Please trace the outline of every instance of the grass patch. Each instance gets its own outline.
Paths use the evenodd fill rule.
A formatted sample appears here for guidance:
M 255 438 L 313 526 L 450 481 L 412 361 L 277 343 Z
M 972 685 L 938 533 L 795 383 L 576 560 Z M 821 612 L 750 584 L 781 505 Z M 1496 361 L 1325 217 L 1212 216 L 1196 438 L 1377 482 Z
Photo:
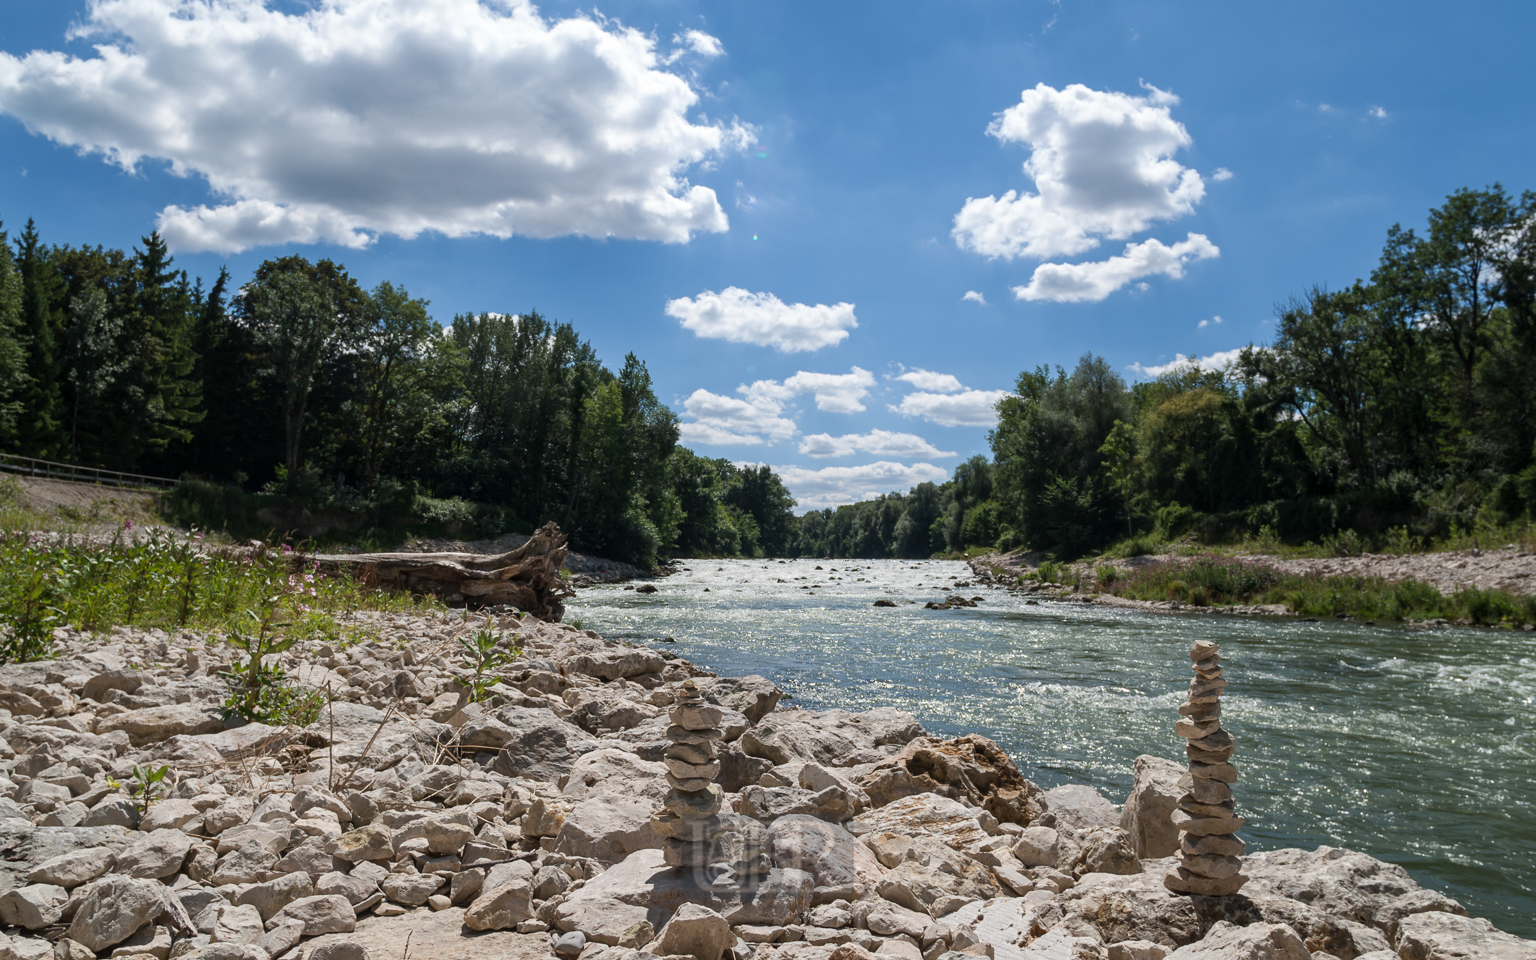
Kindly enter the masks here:
M 1536 597 L 1523 597 L 1496 590 L 1465 589 L 1446 596 L 1425 583 L 1410 581 L 1391 583 L 1377 577 L 1287 574 L 1266 563 L 1226 556 L 1206 555 L 1187 558 L 1176 558 L 1097 578 L 1101 591 L 1134 600 L 1186 602 L 1195 606 L 1281 604 L 1295 614 L 1311 616 L 1348 616 L 1360 619 L 1393 621 L 1439 619 L 1488 626 L 1519 627 L 1536 623 Z
M 110 539 L 49 536 L 27 531 L 0 532 L 0 662 L 46 658 L 52 649 L 52 630 L 65 625 L 96 633 L 117 625 L 147 628 L 194 629 L 236 638 L 248 634 L 252 618 L 279 627 L 284 636 L 300 639 L 319 638 L 345 643 L 360 639 L 354 626 L 342 627 L 347 615 L 362 610 L 401 612 L 442 608 L 436 600 L 378 591 L 348 576 L 326 576 L 305 564 L 287 544 L 256 552 L 204 548 L 201 536 L 153 530 L 135 541 L 124 530 Z

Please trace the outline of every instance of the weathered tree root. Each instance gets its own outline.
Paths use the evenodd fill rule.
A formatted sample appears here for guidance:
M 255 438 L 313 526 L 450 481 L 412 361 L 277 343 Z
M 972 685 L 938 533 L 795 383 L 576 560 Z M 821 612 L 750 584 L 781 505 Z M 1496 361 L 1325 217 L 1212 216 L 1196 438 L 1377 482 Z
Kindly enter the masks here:
M 473 607 L 509 605 L 551 623 L 561 621 L 565 609 L 562 600 L 575 595 L 560 574 L 566 558 L 566 537 L 554 522 L 547 523 L 521 546 L 500 555 L 461 553 L 388 553 L 312 556 L 322 571 L 330 573 L 346 572 L 363 577 L 370 585 L 437 596 L 450 603 L 461 603 Z

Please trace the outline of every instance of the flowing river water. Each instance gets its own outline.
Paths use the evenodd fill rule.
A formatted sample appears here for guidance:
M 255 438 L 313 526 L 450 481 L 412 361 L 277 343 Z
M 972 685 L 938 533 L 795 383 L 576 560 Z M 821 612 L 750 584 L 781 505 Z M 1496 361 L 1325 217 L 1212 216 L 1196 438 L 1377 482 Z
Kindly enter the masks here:
M 811 709 L 894 706 L 912 713 L 934 734 L 982 733 L 1002 744 L 1027 776 L 1046 788 L 1067 782 L 1091 784 L 1119 804 L 1130 790 L 1133 758 L 1147 752 L 1183 762 L 1182 742 L 1172 731 L 1190 676 L 1187 650 L 1196 638 L 1220 642 L 1230 684 L 1223 701 L 1223 725 L 1237 737 L 1237 800 L 1250 850 L 1341 845 L 1402 865 L 1422 884 L 1444 891 L 1508 932 L 1536 938 L 1536 633 L 1465 629 L 1426 631 L 1280 618 L 1152 614 L 1018 596 L 979 584 L 956 590 L 971 572 L 957 561 L 696 561 L 645 595 L 615 584 L 583 589 L 565 617 L 611 638 L 657 644 L 726 675 L 762 674 L 793 695 L 788 704 Z M 975 609 L 925 610 L 921 603 L 956 592 L 984 599 Z M 879 597 L 898 601 L 896 608 L 873 607 Z

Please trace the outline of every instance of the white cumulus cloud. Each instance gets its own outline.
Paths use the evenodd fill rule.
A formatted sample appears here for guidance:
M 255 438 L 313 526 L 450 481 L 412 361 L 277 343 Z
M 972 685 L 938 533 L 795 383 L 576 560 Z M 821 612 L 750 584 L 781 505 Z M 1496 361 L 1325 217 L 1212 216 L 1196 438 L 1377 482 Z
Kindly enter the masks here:
M 1127 368 L 1145 377 L 1157 377 L 1174 370 L 1191 367 L 1211 371 L 1223 370 L 1235 362 L 1242 352 L 1242 348 L 1216 352 L 1206 357 L 1190 357 L 1177 353 L 1173 361 L 1161 365 L 1145 366 L 1139 363 L 1130 364 Z
M 1235 175 L 1232 171 L 1224 167 L 1218 167 L 1212 174 L 1212 181 L 1223 182 L 1232 179 Z
M 1214 315 L 1213 318 L 1200 320 L 1197 325 L 1197 329 L 1202 329 L 1210 325 L 1219 325 L 1223 323 L 1223 318 L 1219 315 Z
M 683 402 L 684 415 L 693 419 L 680 424 L 681 437 L 685 442 L 712 445 L 736 444 L 755 445 L 792 436 L 798 430 L 793 420 L 782 417 L 783 405 L 779 400 L 762 395 L 750 396 L 745 400 L 712 393 L 700 387 Z
M 799 452 L 817 459 L 848 456 L 858 453 L 907 459 L 949 457 L 957 455 L 952 451 L 941 451 L 918 435 L 875 429 L 866 434 L 851 434 L 835 437 L 825 433 L 809 435 L 803 438 L 799 446 Z
M 45 136 L 133 171 L 145 157 L 166 161 L 176 175 L 205 177 L 217 205 L 169 206 L 160 213 L 159 228 L 176 250 L 231 253 L 263 244 L 326 241 L 358 248 L 381 234 L 584 236 L 686 242 L 695 233 L 725 231 L 729 224 L 713 190 L 687 181 L 688 169 L 752 140 L 751 129 L 688 118 L 699 98 L 686 79 L 665 70 L 651 37 L 608 20 L 582 16 L 547 21 L 529 0 L 327 0 L 288 14 L 257 0 L 95 0 L 71 34 L 97 41 L 96 56 L 81 58 L 59 52 L 0 53 L 0 110 Z M 720 54 L 716 40 L 692 30 L 683 38 L 689 49 L 706 57 Z
M 941 394 L 921 391 L 909 394 L 898 404 L 889 408 L 908 417 L 920 417 L 943 426 L 994 426 L 997 420 L 995 405 L 1010 392 L 1004 390 L 965 390 L 959 393 Z
M 1217 257 L 1220 251 L 1204 234 L 1189 233 L 1186 239 L 1169 246 L 1156 239 L 1127 244 L 1123 253 L 1103 261 L 1072 264 L 1048 263 L 1037 266 L 1028 285 L 1012 287 L 1017 300 L 1044 300 L 1062 302 L 1099 302 L 1127 284 L 1144 277 L 1156 275 L 1181 278 L 1187 262 Z
M 781 477 L 802 510 L 830 508 L 871 498 L 882 493 L 903 492 L 922 482 L 942 482 L 948 478 L 950 472 L 932 464 L 921 462 L 909 465 L 888 461 L 878 461 L 867 465 L 813 469 L 791 466 L 774 466 L 774 471 Z
M 941 393 L 955 393 L 964 389 L 963 384 L 953 375 L 934 372 L 918 368 L 899 375 L 895 379 L 906 382 L 920 390 Z
M 977 291 L 969 290 L 962 296 L 962 301 L 971 301 L 983 305 L 987 304 L 983 294 Z
M 683 327 L 702 337 L 774 347 L 783 352 L 811 351 L 837 344 L 849 336 L 848 330 L 857 326 L 853 304 L 845 302 L 829 305 L 786 304 L 772 293 L 755 293 L 736 287 L 728 287 L 720 292 L 706 291 L 693 298 L 685 297 L 668 301 L 665 307 L 667 315 L 679 319 Z
M 1078 254 L 1098 246 L 1102 238 L 1125 239 L 1154 223 L 1190 214 L 1205 195 L 1201 175 L 1171 158 L 1193 142 L 1184 126 L 1172 118 L 1170 108 L 1178 99 L 1149 85 L 1145 96 L 1094 90 L 1077 83 L 1058 90 L 1043 83 L 1023 92 L 1020 102 L 1002 113 L 986 131 L 1001 141 L 1023 143 L 1032 150 L 1023 171 L 1035 183 L 1036 193 L 1009 190 L 1001 197 L 968 198 L 955 218 L 952 233 L 959 246 L 992 258 L 1047 257 Z
M 861 401 L 876 383 L 870 371 L 854 366 L 849 374 L 829 374 L 800 371 L 788 378 L 780 385 L 771 380 L 755 382 L 751 387 L 743 388 L 750 395 L 757 390 L 763 393 L 779 392 L 789 396 L 808 393 L 813 395 L 818 409 L 838 413 L 857 413 L 866 409 Z
M 857 413 L 866 409 L 861 401 L 876 382 L 870 372 L 856 366 L 847 374 L 829 374 L 801 371 L 781 382 L 767 378 L 738 386 L 736 391 L 743 399 L 713 393 L 701 387 L 682 402 L 684 419 L 680 424 L 681 437 L 685 442 L 712 445 L 772 443 L 792 436 L 799 430 L 793 418 L 786 416 L 786 405 L 798 395 L 812 394 L 819 409 L 839 413 Z

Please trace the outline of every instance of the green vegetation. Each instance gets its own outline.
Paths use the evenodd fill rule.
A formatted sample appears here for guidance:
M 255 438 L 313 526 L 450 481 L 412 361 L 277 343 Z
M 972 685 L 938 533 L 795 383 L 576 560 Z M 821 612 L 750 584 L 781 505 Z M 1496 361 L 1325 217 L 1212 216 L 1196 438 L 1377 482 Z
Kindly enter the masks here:
M 871 500 L 820 511 L 811 511 L 799 518 L 792 555 L 843 558 L 926 558 L 932 555 L 965 555 L 968 546 L 993 544 L 998 538 L 997 503 L 992 499 L 994 467 L 983 456 L 976 456 L 958 466 L 952 479 L 941 485 L 923 482 L 906 494 L 890 493 Z
M 1273 342 L 1248 348 L 1223 370 L 1182 363 L 1152 381 L 1128 386 L 1104 359 L 1087 353 L 1071 371 L 1041 367 L 1020 374 L 1014 394 L 1000 401 L 990 461 L 977 456 L 960 467 L 951 481 L 804 516 L 796 547 L 801 554 L 858 557 L 960 556 L 975 545 L 1038 550 L 1058 559 L 1100 554 L 1124 558 L 1165 551 L 1188 552 L 1214 543 L 1251 551 L 1328 555 L 1468 548 L 1536 539 L 1536 192 L 1516 198 L 1498 187 L 1458 191 L 1431 213 L 1425 234 L 1393 226 L 1373 276 L 1338 292 L 1315 289 L 1278 307 Z
M 491 688 L 504 681 L 505 677 L 493 675 L 492 671 L 507 665 L 521 653 L 520 648 L 512 647 L 505 649 L 499 648 L 500 636 L 494 631 L 483 628 L 471 637 L 458 639 L 462 649 L 460 660 L 464 667 L 470 671 L 470 676 L 455 679 L 468 693 L 470 702 L 477 703 L 483 702 L 489 695 Z
M 793 546 L 793 503 L 772 471 L 701 458 L 677 446 L 677 417 L 655 397 L 646 365 L 631 353 L 614 373 L 572 327 L 532 312 L 460 314 L 446 328 L 431 319 L 427 302 L 386 281 L 367 291 L 340 264 L 291 256 L 265 261 L 243 285 L 223 271 L 209 287 L 176 269 L 161 237 L 152 234 L 134 251 L 45 245 L 30 221 L 13 248 L 0 231 L 0 449 L 32 457 L 184 479 L 165 503 L 170 520 L 244 538 L 288 531 L 381 547 L 409 534 L 491 537 L 556 521 L 578 549 L 649 568 L 660 556 L 786 554 Z
M 1446 596 L 1426 584 L 1413 581 L 1390 583 L 1375 577 L 1288 574 L 1265 562 L 1226 556 L 1204 555 L 1166 560 L 1126 570 L 1103 564 L 1097 568 L 1097 586 L 1101 592 L 1131 599 L 1150 601 L 1180 601 L 1196 607 L 1278 604 L 1297 614 L 1318 617 L 1346 616 L 1364 620 L 1415 620 L 1442 619 L 1488 626 L 1517 626 L 1536 623 L 1536 597 L 1519 597 L 1497 590 L 1465 589 Z
M 170 771 L 170 765 L 162 765 L 158 768 L 152 765 L 133 766 L 131 770 L 133 781 L 130 785 L 130 794 L 138 798 L 140 814 L 147 813 L 152 804 L 159 798 L 158 794 L 166 787 L 165 783 Z
M 1247 349 L 1224 371 L 1181 365 L 1153 381 L 1129 387 L 1101 358 L 1085 355 L 1073 372 L 1041 368 L 1020 375 L 1016 396 L 1003 399 L 993 440 L 1001 546 L 1022 546 L 1077 557 L 1121 538 L 1231 542 L 1248 537 L 1299 544 L 1310 541 L 1339 556 L 1465 538 L 1469 543 L 1519 539 L 1536 503 L 1536 193 L 1515 200 L 1498 188 L 1459 191 L 1431 213 L 1426 236 L 1394 226 L 1373 277 L 1336 293 L 1319 289 L 1279 306 L 1273 343 Z
M 281 645 L 316 636 L 343 642 L 355 639 L 342 625 L 345 615 L 360 610 L 402 611 L 436 607 L 433 601 L 372 590 L 351 578 L 293 571 L 293 550 L 285 545 L 266 551 L 210 551 L 199 548 L 199 534 L 173 535 L 154 530 L 135 541 L 124 532 L 102 541 L 22 532 L 0 533 L 0 662 L 37 659 L 50 654 L 53 629 L 66 626 L 101 632 L 115 625 L 201 630 L 226 636 L 232 644 L 248 652 L 259 674 L 259 654 L 276 653 Z M 275 677 L 241 684 L 236 712 L 289 709 Z

